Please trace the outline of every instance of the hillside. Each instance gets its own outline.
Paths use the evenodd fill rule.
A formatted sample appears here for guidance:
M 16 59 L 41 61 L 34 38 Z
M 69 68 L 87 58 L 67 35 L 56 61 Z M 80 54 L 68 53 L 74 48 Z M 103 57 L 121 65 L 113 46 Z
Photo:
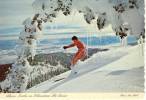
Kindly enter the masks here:
M 95 54 L 90 58 L 84 62 L 80 62 L 76 67 L 78 71 L 78 74 L 73 76 L 68 77 L 70 71 L 69 71 L 51 79 L 40 84 L 35 86 L 25 92 L 143 92 L 144 90 L 144 64 L 143 60 L 144 58 L 142 54 L 141 55 L 141 50 L 138 45 L 136 46 L 132 46 L 116 48 L 112 48 L 108 51 Z M 65 79 L 55 82 L 56 79 L 62 79 L 60 78 L 65 78 Z

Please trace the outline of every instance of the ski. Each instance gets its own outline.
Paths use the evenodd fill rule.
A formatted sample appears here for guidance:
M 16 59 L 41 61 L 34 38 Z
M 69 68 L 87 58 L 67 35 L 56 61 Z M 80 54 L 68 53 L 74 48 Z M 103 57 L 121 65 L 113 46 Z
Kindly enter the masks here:
M 65 79 L 67 78 L 61 78 L 54 80 L 54 82 L 57 82 Z

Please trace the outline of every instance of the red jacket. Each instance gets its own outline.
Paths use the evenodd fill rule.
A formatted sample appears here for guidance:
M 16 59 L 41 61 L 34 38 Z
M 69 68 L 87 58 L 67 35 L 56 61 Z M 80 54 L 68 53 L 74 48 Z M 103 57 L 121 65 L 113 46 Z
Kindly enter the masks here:
M 79 50 L 85 50 L 86 49 L 84 45 L 81 41 L 77 40 L 76 40 L 73 42 L 74 43 L 66 47 L 68 48 L 76 46 L 78 49 Z

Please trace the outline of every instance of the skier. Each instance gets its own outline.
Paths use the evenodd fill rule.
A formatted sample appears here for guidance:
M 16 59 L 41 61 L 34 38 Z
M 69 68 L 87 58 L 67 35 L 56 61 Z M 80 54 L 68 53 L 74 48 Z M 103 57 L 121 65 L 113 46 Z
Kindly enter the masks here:
M 71 61 L 71 68 L 74 73 L 78 73 L 75 71 L 74 70 L 74 66 L 78 61 L 79 60 L 84 60 L 87 54 L 86 53 L 86 48 L 84 44 L 77 38 L 79 37 L 73 36 L 72 39 L 73 43 L 67 46 L 62 47 L 65 49 L 70 48 L 76 46 L 78 49 L 77 53 L 74 55 Z

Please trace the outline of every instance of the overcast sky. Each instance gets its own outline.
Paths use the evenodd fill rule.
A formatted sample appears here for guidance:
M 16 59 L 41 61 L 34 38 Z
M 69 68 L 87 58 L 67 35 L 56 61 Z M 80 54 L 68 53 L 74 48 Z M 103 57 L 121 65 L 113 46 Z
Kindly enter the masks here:
M 34 11 L 32 7 L 32 4 L 34 0 L 0 0 L 0 28 L 12 26 L 13 27 L 17 26 L 21 26 L 23 21 L 27 18 L 30 17 L 32 17 L 34 15 Z M 76 13 L 72 12 L 74 13 L 70 16 L 66 17 L 62 15 L 57 17 L 55 20 L 55 23 L 66 24 L 72 24 L 77 25 L 86 26 L 87 24 L 84 19 L 83 17 L 84 16 L 80 14 L 75 12 Z M 93 29 L 97 31 L 98 29 L 95 27 L 96 25 L 96 22 L 94 27 L 93 25 L 89 25 L 88 29 L 92 28 Z M 112 32 L 111 27 L 107 27 L 109 28 L 103 29 L 107 32 Z M 47 25 L 49 25 L 48 23 Z
M 34 0 L 0 0 L 0 26 L 14 26 L 21 25 L 22 22 L 28 17 L 32 17 L 34 14 L 32 6 L 32 4 Z M 77 14 L 74 16 L 75 15 L 67 17 L 63 16 L 62 15 L 57 17 L 57 19 L 55 19 L 55 22 L 65 24 L 71 23 L 75 23 L 86 24 L 82 17 L 83 16 L 81 16 Z
M 8 25 L 9 26 L 13 26 L 20 25 L 24 19 L 28 17 L 33 15 L 33 10 L 31 4 L 32 6 L 32 2 L 35 0 L 0 0 L 0 26 L 4 26 Z

